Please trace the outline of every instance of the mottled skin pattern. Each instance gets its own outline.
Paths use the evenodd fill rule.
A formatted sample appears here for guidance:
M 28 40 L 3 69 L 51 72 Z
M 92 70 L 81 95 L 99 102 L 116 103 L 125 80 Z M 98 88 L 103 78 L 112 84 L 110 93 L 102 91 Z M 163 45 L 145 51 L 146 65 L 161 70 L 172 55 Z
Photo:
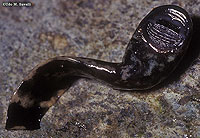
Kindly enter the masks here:
M 186 11 L 179 7 L 170 5 L 166 5 L 154 9 L 142 20 L 128 44 L 122 63 L 111 63 L 92 59 L 77 57 L 57 57 L 49 60 L 44 63 L 42 63 L 33 69 L 29 75 L 25 78 L 17 90 L 13 95 L 9 106 L 7 116 L 6 129 L 10 130 L 25 129 L 32 130 L 40 128 L 40 121 L 49 108 L 58 100 L 63 93 L 69 89 L 72 84 L 81 78 L 94 79 L 110 86 L 115 89 L 124 90 L 140 90 L 149 89 L 156 85 L 166 78 L 176 67 L 182 58 L 188 46 L 191 37 L 192 29 L 192 21 Z

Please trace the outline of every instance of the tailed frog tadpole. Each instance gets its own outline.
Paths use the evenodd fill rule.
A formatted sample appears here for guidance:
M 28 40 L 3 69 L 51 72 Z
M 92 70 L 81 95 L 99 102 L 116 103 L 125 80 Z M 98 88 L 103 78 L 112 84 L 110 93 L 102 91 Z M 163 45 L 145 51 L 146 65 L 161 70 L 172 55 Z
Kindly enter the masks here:
M 6 130 L 16 130 L 20 129 L 33 130 L 40 128 L 40 122 L 42 118 L 51 106 L 78 80 L 82 78 L 94 79 L 105 84 L 107 84 L 114 89 L 121 90 L 142 90 L 149 89 L 160 83 L 162 81 L 177 67 L 188 47 L 191 37 L 193 27 L 191 18 L 185 10 L 177 6 L 171 5 L 165 5 L 153 9 L 140 23 L 128 44 L 123 59 L 121 63 L 112 63 L 93 59 L 78 57 L 68 57 L 66 56 L 56 57 L 38 65 L 30 72 L 13 95 L 8 108 L 6 126 Z

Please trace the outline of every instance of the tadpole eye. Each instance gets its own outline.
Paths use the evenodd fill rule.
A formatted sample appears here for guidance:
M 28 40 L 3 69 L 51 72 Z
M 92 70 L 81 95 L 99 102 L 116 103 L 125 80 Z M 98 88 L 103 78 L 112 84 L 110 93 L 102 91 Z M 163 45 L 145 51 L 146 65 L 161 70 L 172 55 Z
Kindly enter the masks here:
M 188 14 L 182 9 L 176 6 L 172 6 L 166 5 L 167 6 L 163 6 L 156 8 L 152 11 L 149 14 L 143 21 L 141 24 L 143 32 L 142 37 L 143 40 L 157 52 L 162 53 L 173 52 L 178 49 L 180 48 L 187 43 L 189 37 L 187 36 L 191 35 L 188 33 L 191 32 L 190 28 L 192 28 L 192 22 L 191 22 Z

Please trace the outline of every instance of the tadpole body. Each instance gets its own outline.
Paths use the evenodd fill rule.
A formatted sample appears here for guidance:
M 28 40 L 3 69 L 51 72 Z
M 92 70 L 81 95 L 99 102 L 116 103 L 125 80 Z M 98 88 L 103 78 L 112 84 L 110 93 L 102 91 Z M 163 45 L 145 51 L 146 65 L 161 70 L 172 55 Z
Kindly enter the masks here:
M 190 41 L 192 32 L 192 22 L 190 17 L 186 11 L 178 6 L 170 5 L 164 5 L 166 6 L 161 6 L 154 9 L 143 19 L 137 28 L 126 48 L 125 54 L 121 63 L 111 63 L 93 59 L 77 57 L 57 57 L 49 60 L 36 66 L 23 81 L 12 97 L 8 108 L 6 125 L 6 129 L 11 130 L 23 129 L 32 130 L 40 128 L 40 122 L 42 118 L 47 111 L 60 97 L 66 91 L 79 79 L 82 78 L 94 79 L 100 82 L 102 82 L 110 86 L 115 89 L 122 90 L 141 90 L 150 89 L 165 79 L 178 65 L 186 51 Z

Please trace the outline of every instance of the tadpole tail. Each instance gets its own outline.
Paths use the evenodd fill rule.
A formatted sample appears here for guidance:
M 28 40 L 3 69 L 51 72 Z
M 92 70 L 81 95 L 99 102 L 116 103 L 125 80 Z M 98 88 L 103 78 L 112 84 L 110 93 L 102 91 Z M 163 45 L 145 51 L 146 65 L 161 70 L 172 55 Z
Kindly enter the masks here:
M 6 126 L 6 130 L 14 130 L 21 129 L 32 130 L 40 128 L 40 123 L 41 119 L 47 111 L 70 87 L 72 85 L 79 79 L 82 78 L 97 79 L 104 82 L 110 82 L 109 85 L 113 85 L 112 82 L 117 79 L 116 71 L 117 63 L 110 63 L 102 61 L 92 59 L 84 58 L 60 57 L 56 57 L 45 62 L 41 64 L 34 68 L 24 80 L 19 87 L 12 97 L 8 108 Z

